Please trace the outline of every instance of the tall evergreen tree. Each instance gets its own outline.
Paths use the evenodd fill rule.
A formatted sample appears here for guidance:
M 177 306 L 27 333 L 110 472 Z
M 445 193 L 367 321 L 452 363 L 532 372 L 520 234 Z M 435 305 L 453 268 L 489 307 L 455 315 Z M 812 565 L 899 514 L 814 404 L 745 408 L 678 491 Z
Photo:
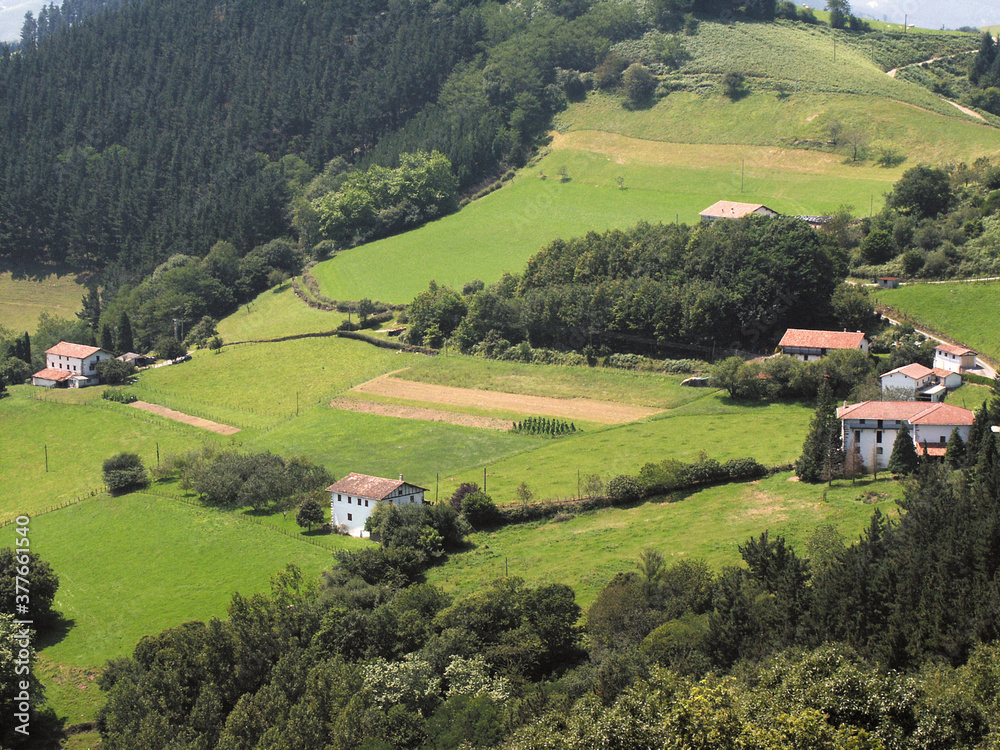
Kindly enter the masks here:
M 843 463 L 843 452 L 841 446 L 841 438 L 840 423 L 836 416 L 836 409 L 831 388 L 828 379 L 824 379 L 819 388 L 816 411 L 800 457 L 796 464 L 796 472 L 800 479 L 807 482 L 830 481 L 839 471 Z
M 123 312 L 119 322 L 116 340 L 117 346 L 117 350 L 123 353 L 133 352 L 134 348 L 133 334 L 131 324 L 127 313 Z
M 919 460 L 910 430 L 904 421 L 896 437 L 888 464 L 888 469 L 895 474 L 904 475 L 910 474 L 918 468 Z
M 965 465 L 966 453 L 966 445 L 959 432 L 957 426 L 952 432 L 948 439 L 945 457 L 946 464 L 953 469 L 957 469 L 961 468 Z
M 983 403 L 978 410 L 976 410 L 973 423 L 970 428 L 969 435 L 966 445 L 966 465 L 970 467 L 975 466 L 979 456 L 981 443 L 985 434 L 990 432 L 990 424 L 988 410 L 986 403 Z
M 110 325 L 105 323 L 101 328 L 100 346 L 107 351 L 112 352 L 116 352 L 114 337 Z
M 82 299 L 81 310 L 76 313 L 77 317 L 87 323 L 95 334 L 97 333 L 98 325 L 101 315 L 101 305 L 100 294 L 96 286 L 91 284 Z

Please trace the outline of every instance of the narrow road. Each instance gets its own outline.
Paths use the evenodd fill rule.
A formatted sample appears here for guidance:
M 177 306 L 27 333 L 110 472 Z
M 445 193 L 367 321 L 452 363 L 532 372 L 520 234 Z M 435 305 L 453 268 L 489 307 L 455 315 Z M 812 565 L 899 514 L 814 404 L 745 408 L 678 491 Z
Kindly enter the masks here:
M 985 118 L 977 112 L 954 101 L 942 96 L 942 99 L 965 114 L 985 122 Z M 934 62 L 944 58 L 940 57 L 933 57 L 927 60 L 902 66 L 904 68 L 912 67 Z M 894 68 L 886 72 L 886 75 L 895 79 L 900 68 Z M 956 57 L 959 55 L 952 55 L 948 57 Z
M 971 373 L 994 379 L 997 375 L 996 370 L 982 359 L 977 356 L 976 363 L 978 372 Z M 914 325 L 914 330 L 928 338 L 941 343 L 951 343 L 931 333 Z M 884 314 L 880 313 L 882 318 L 894 325 L 900 325 L 902 322 L 892 318 Z

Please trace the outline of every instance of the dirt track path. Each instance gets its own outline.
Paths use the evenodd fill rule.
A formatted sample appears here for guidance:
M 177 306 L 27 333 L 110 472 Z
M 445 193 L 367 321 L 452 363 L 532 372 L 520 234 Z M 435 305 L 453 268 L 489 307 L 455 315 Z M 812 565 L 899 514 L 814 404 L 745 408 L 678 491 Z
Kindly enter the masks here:
M 231 435 L 239 432 L 240 428 L 218 423 L 205 419 L 189 415 L 158 405 L 142 401 L 135 401 L 129 406 L 173 420 L 225 435 Z
M 663 410 L 584 398 L 564 399 L 444 386 L 382 376 L 355 387 L 353 391 L 403 399 L 413 401 L 504 410 L 527 414 L 551 416 L 609 424 L 617 424 L 640 420 Z
M 484 429 L 507 431 L 513 426 L 511 421 L 415 406 L 365 401 L 347 398 L 338 398 L 329 403 L 331 407 L 343 410 L 409 419 L 439 422 Z

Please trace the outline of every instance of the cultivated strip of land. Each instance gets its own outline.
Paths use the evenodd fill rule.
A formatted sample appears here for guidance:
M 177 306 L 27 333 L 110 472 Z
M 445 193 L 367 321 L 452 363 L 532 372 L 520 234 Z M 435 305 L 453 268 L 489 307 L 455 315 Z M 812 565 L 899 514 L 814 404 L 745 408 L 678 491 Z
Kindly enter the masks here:
M 562 399 L 437 385 L 382 376 L 356 386 L 353 391 L 413 401 L 514 411 L 519 413 L 550 416 L 608 424 L 618 424 L 636 421 L 658 413 L 663 410 L 584 398 Z
M 189 415 L 172 409 L 140 400 L 133 402 L 130 406 L 173 420 L 208 430 L 219 434 L 230 435 L 240 432 L 240 428 Z
M 330 406 L 337 409 L 393 417 L 446 423 L 483 429 L 506 431 L 512 427 L 512 421 L 414 406 L 366 401 L 340 397 L 331 401 Z

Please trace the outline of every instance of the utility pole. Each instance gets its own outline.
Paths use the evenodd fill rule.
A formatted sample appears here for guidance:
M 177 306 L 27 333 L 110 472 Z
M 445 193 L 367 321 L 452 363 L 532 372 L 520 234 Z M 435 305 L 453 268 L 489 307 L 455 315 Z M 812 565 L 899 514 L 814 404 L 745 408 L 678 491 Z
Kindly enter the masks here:
M 46 474 L 49 470 L 48 458 L 47 449 L 47 443 L 44 447 L 45 459 L 45 468 Z
M 484 465 L 483 472 L 483 490 L 484 494 L 486 492 L 487 480 L 487 470 L 485 466 Z
M 745 163 L 745 157 L 741 161 L 741 194 L 744 190 L 744 185 Z
M 436 477 L 435 500 L 435 504 L 437 504 L 439 497 L 439 473 L 436 473 Z

